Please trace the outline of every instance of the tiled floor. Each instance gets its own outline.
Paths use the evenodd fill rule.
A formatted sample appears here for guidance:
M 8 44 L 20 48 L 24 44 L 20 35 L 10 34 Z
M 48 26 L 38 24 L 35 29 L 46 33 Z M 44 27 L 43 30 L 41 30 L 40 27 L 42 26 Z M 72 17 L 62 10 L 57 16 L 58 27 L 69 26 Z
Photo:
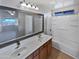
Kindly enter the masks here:
M 48 59 L 75 59 L 70 56 L 62 52 L 61 52 L 58 50 L 54 48 L 52 48 L 52 52 Z

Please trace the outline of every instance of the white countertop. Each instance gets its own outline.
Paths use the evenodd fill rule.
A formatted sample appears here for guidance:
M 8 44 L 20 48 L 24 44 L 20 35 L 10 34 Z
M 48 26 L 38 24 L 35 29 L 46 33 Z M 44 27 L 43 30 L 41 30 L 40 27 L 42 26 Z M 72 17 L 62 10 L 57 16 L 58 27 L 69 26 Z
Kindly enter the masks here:
M 21 45 L 19 49 L 15 49 L 16 45 L 17 44 L 14 44 L 10 46 L 0 49 L 0 59 L 25 59 L 27 57 L 40 47 L 53 37 L 46 35 L 42 34 L 41 38 L 38 38 L 38 35 L 31 37 L 22 41 L 21 40 Z M 24 51 L 23 49 L 22 51 L 17 53 L 17 52 L 20 48 L 20 51 L 23 47 Z M 17 54 L 20 53 L 20 55 L 18 57 Z

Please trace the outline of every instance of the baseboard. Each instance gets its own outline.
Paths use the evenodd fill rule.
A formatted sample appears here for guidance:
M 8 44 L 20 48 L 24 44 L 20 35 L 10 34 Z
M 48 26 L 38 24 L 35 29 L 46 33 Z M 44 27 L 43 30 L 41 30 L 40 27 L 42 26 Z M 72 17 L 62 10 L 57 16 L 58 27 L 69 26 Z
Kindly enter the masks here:
M 59 50 L 62 52 L 74 58 L 75 59 L 79 59 L 69 53 L 63 50 Z
M 65 50 L 61 49 L 63 48 L 67 48 L 67 47 L 63 45 L 64 47 L 63 46 L 60 50 L 59 46 L 62 44 L 58 44 L 60 43 L 55 41 L 55 42 L 54 42 L 53 40 L 53 44 L 52 47 L 56 48 L 57 49 L 66 54 L 74 58 L 75 59 L 79 59 L 79 58 L 76 57 Z M 58 46 L 56 46 L 57 43 Z M 54 44 L 55 43 L 55 46 Z

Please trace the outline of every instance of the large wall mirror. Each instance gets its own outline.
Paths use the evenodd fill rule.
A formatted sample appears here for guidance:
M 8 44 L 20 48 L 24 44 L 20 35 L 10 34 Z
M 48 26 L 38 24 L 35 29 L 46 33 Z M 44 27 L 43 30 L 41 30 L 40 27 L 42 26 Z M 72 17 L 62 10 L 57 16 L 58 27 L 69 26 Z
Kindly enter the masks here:
M 26 36 L 37 33 L 42 32 L 43 32 L 43 27 L 44 23 L 43 20 L 44 22 L 43 15 L 39 14 L 32 14 L 21 12 L 20 11 L 18 15 L 19 27 L 19 32 L 20 30 L 19 35 L 22 36 L 26 35 Z
M 33 13 L 29 12 L 24 11 L 26 12 L 24 12 L 13 9 L 7 8 L 0 8 L 0 47 L 13 43 L 16 43 L 14 42 L 19 41 L 27 38 L 40 33 L 43 32 L 44 28 L 44 18 L 43 14 L 34 13 L 32 12 Z

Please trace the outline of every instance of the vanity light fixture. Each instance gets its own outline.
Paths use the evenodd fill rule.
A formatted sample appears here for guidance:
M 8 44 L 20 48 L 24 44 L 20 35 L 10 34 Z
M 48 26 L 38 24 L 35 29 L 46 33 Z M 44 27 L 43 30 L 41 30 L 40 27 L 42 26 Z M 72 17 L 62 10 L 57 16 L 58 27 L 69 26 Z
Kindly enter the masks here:
M 32 6 L 32 9 L 38 10 L 40 9 L 36 6 Z
M 26 3 L 25 0 L 21 2 L 20 1 L 21 7 L 31 8 L 30 9 L 38 10 L 40 9 L 36 6 L 29 4 L 31 3 Z

